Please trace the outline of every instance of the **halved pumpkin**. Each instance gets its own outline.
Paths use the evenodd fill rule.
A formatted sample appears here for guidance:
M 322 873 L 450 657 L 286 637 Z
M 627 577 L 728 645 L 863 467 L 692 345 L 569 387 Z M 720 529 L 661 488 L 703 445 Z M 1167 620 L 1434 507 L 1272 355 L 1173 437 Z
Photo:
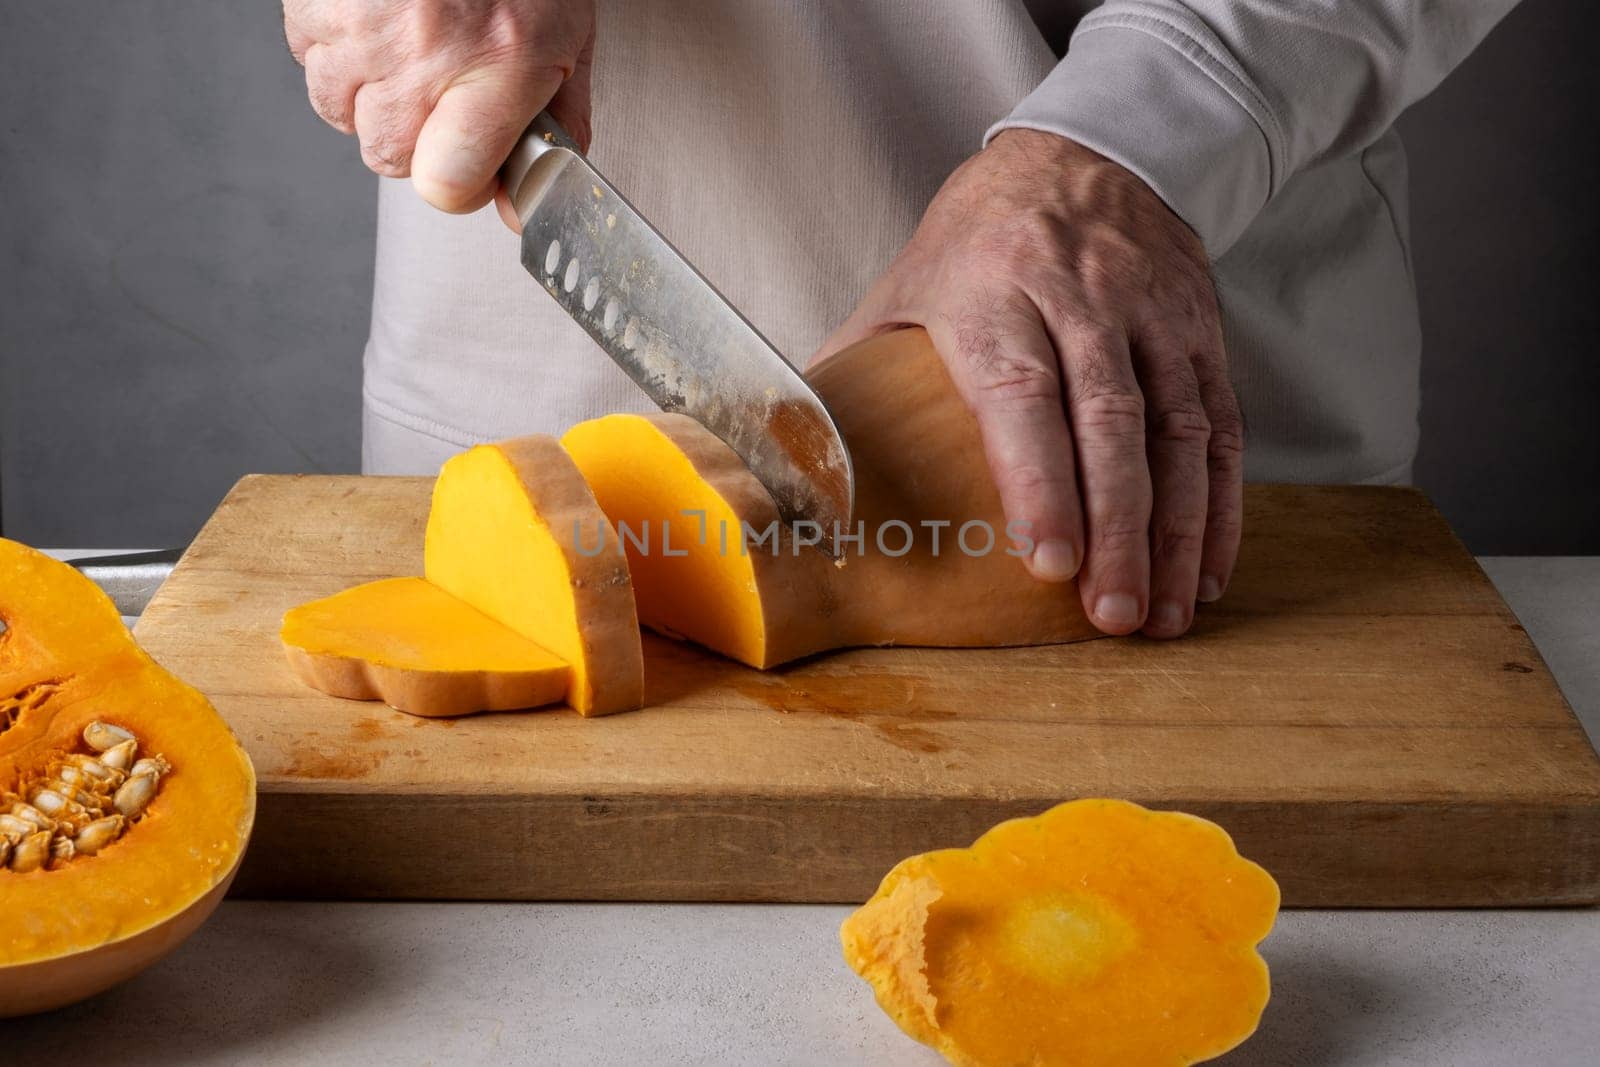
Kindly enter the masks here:
M 73 1003 L 132 976 L 181 943 L 214 909 L 230 885 L 250 836 L 255 810 L 255 776 L 249 758 L 206 698 L 165 671 L 137 646 L 108 597 L 76 570 L 13 541 L 0 541 L 0 827 L 0 1017 L 29 1013 Z

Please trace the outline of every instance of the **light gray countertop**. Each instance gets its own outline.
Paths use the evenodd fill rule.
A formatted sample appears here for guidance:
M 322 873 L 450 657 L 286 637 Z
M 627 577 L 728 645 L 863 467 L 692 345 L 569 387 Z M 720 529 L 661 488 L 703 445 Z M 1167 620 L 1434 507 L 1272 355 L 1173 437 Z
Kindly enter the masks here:
M 799 1064 L 934 1065 L 939 1057 L 901 1035 L 841 960 L 836 931 L 847 907 L 759 905 L 409 904 L 230 902 L 172 957 L 116 990 L 79 1006 L 27 1020 L 0 1021 L 0 1062 L 298 1063 Z M 1284 912 L 1263 949 L 1273 972 L 1273 998 L 1257 1036 L 1219 1062 L 1236 1065 L 1592 1065 L 1600 1058 L 1600 911 L 1317 912 Z M 1481 562 L 1531 634 L 1593 738 L 1600 734 L 1600 558 L 1487 558 Z

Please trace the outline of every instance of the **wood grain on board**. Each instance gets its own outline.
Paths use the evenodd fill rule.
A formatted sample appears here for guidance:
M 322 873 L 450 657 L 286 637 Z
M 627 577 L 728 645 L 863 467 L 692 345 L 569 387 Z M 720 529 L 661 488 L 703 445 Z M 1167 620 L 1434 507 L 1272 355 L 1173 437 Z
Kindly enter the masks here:
M 1289 906 L 1457 906 L 1600 902 L 1600 762 L 1526 634 L 1446 523 L 1419 492 L 1384 488 L 1253 486 L 1247 490 L 1247 532 L 1238 572 L 1223 602 L 1203 607 L 1191 635 L 1177 642 L 1113 639 L 1050 647 L 981 650 L 863 649 L 761 673 L 664 639 L 646 636 L 647 708 L 588 721 L 563 708 L 435 721 L 321 695 L 293 680 L 276 636 L 285 609 L 378 577 L 419 573 L 430 479 L 253 475 L 233 489 L 138 623 L 137 636 L 158 660 L 209 695 L 254 758 L 262 792 L 256 833 L 238 887 L 251 895 L 414 898 L 857 901 L 897 860 L 918 850 L 967 844 L 993 823 L 1078 796 L 1109 795 L 1213 817 L 1279 879 Z

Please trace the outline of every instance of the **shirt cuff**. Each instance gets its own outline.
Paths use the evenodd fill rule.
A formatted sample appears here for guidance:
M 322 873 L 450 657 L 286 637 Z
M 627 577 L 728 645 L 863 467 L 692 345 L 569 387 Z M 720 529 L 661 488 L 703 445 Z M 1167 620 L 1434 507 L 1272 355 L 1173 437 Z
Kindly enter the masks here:
M 1283 158 L 1283 138 L 1275 117 L 1243 70 L 1201 20 L 1148 4 L 1128 3 L 1089 15 L 1078 25 L 1067 54 L 1040 86 L 985 135 L 985 144 L 1003 129 L 1024 128 L 1063 135 L 1109 158 L 1141 177 L 1199 236 L 1213 259 L 1227 250 L 1261 210 L 1279 182 L 1274 161 Z

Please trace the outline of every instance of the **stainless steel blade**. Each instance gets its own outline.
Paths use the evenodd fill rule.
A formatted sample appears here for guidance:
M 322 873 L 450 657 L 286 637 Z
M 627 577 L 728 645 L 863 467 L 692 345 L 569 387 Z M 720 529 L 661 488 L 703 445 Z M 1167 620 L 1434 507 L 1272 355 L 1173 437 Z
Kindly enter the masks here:
M 65 560 L 99 585 L 112 599 L 123 617 L 140 615 L 157 590 L 171 573 L 183 550 L 175 548 L 115 555 L 102 555 Z
M 522 264 L 593 339 L 663 410 L 691 415 L 730 446 L 768 490 L 786 524 L 815 523 L 815 528 L 797 528 L 803 539 L 820 530 L 819 547 L 836 558 L 835 534 L 849 531 L 854 487 L 850 456 L 829 410 L 796 370 L 585 158 L 557 122 L 542 113 L 526 132 L 503 169 L 503 180 L 522 226 Z

